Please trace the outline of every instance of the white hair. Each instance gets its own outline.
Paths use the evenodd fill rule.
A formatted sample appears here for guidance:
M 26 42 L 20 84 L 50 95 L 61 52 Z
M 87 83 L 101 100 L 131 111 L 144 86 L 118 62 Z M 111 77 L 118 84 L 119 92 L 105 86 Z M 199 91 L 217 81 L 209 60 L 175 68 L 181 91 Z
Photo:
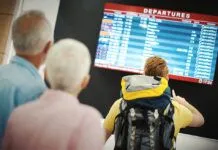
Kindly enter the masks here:
M 32 10 L 24 12 L 20 17 L 19 17 L 14 21 L 12 29 L 12 38 L 14 46 L 17 52 L 19 52 L 23 54 L 33 55 L 41 52 L 45 47 L 48 42 L 53 40 L 52 36 L 53 36 L 51 24 L 49 22 L 46 18 L 44 13 L 40 11 L 36 10 Z
M 81 84 L 84 79 L 89 73 L 91 63 L 91 59 L 89 51 L 87 47 L 81 42 L 74 39 L 64 39 L 59 41 L 51 47 L 47 56 L 46 61 L 46 68 L 48 80 L 50 84 L 52 89 L 56 89 L 68 92 L 77 92 L 78 88 Z

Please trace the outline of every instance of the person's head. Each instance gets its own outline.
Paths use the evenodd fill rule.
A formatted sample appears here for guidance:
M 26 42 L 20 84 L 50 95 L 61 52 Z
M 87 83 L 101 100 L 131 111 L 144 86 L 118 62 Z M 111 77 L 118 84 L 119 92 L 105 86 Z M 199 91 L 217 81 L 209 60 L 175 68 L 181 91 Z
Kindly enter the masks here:
M 62 39 L 53 45 L 49 51 L 45 62 L 46 66 L 46 68 L 47 78 L 50 84 L 52 90 L 53 89 L 59 90 L 63 91 L 68 92 L 77 96 L 80 92 L 80 91 L 86 87 L 89 81 L 89 74 L 91 62 L 91 59 L 90 54 L 88 49 L 84 44 L 79 41 L 72 39 Z
M 45 58 L 46 55 L 51 43 L 53 34 L 52 28 L 49 22 L 41 11 L 35 10 L 31 10 L 25 12 L 14 21 L 12 28 L 12 38 L 14 47 L 17 55 L 33 57 L 39 57 L 40 61 L 41 64 Z
M 166 78 L 167 80 L 169 79 L 168 74 L 169 73 L 166 61 L 162 58 L 157 56 L 151 56 L 153 57 L 149 57 L 146 61 L 144 68 L 144 74 L 148 76 L 158 76 Z

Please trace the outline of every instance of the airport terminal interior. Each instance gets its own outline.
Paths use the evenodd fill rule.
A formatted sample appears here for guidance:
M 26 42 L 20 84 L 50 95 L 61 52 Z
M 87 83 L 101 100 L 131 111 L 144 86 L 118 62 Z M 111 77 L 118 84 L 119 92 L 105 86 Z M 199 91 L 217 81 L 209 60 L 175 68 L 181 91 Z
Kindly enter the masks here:
M 73 38 L 82 41 L 89 49 L 92 61 L 91 68 L 91 79 L 87 88 L 80 94 L 79 98 L 82 103 L 90 105 L 96 108 L 102 115 L 102 123 L 114 101 L 120 98 L 120 82 L 123 76 L 143 73 L 144 65 L 144 59 L 153 55 L 158 55 L 162 57 L 167 61 L 169 69 L 169 86 L 175 91 L 177 95 L 182 95 L 203 114 L 205 121 L 204 125 L 199 128 L 188 128 L 182 129 L 178 136 L 176 144 L 178 150 L 217 150 L 218 148 L 218 80 L 218 65 L 217 61 L 218 49 L 218 11 L 217 2 L 212 0 L 202 1 L 198 1 L 152 0 L 49 0 L 0 0 L 0 64 L 7 64 L 15 54 L 11 38 L 11 26 L 13 21 L 24 11 L 33 9 L 43 11 L 51 23 L 54 33 L 54 42 L 64 38 Z M 111 136 L 105 145 L 104 150 L 112 150 L 114 147 L 114 136 Z M 39 72 L 43 75 L 43 67 Z

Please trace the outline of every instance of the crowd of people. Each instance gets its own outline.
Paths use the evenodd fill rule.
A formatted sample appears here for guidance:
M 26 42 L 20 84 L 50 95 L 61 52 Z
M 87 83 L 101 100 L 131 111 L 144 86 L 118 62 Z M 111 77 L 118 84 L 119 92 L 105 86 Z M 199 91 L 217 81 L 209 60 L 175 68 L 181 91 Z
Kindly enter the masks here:
M 169 102 L 161 99 L 159 101 L 155 100 L 156 105 L 166 108 L 170 103 L 174 109 L 173 117 L 173 121 L 175 128 L 173 132 L 175 138 L 178 134 L 180 129 L 188 126 L 193 127 L 198 127 L 204 124 L 204 119 L 201 113 L 184 98 L 176 95 L 169 90 L 168 81 L 168 69 L 166 61 L 162 58 L 155 56 L 146 59 L 144 70 L 144 75 L 133 75 L 123 77 L 121 83 L 121 98 L 115 101 L 105 119 L 102 127 L 99 121 L 103 118 L 98 110 L 93 107 L 86 105 L 80 103 L 78 97 L 81 91 L 87 87 L 90 79 L 90 73 L 91 59 L 89 49 L 81 42 L 77 40 L 68 38 L 60 40 L 53 44 L 52 29 L 50 23 L 42 12 L 35 10 L 31 10 L 25 12 L 14 21 L 12 28 L 12 39 L 16 54 L 12 59 L 9 64 L 0 66 L 0 150 L 103 150 L 105 141 L 115 132 L 116 119 L 121 113 L 120 107 L 123 101 L 131 101 L 141 98 L 154 97 L 159 98 L 161 94 L 168 92 L 168 96 L 171 97 Z M 50 86 L 49 89 L 38 72 L 40 66 L 45 63 L 45 77 Z M 148 94 L 137 93 L 137 83 L 144 90 L 149 90 Z M 130 92 L 136 89 L 135 95 Z

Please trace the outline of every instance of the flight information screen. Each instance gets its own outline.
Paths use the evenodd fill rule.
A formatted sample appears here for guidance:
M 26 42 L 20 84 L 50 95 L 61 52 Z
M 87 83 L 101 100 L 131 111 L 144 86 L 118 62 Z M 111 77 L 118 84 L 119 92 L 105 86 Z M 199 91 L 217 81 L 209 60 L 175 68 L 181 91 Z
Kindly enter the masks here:
M 111 3 L 106 3 L 100 31 L 94 65 L 97 67 L 124 71 L 138 73 L 143 73 L 144 65 L 147 58 L 156 55 L 165 59 L 168 65 L 171 79 L 175 79 L 180 80 L 205 84 L 212 84 L 213 82 L 215 72 L 218 48 L 218 40 L 217 36 L 218 22 L 218 16 L 213 16 L 209 15 L 167 10 L 124 5 Z

